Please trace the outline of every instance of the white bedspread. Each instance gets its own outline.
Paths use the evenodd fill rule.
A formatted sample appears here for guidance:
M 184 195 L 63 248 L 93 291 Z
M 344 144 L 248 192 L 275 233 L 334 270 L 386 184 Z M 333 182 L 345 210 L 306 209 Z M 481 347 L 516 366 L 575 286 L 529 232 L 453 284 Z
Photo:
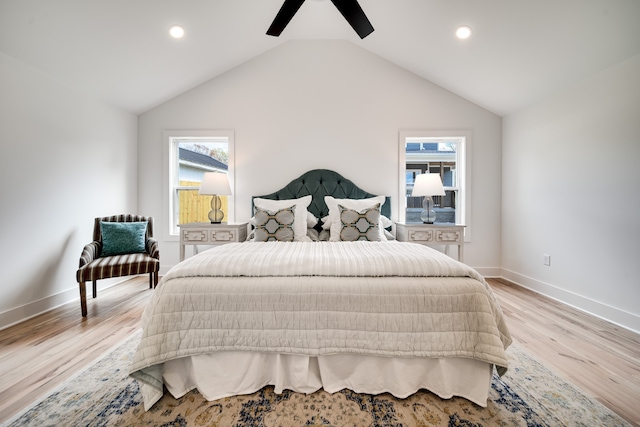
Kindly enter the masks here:
M 271 276 L 287 277 L 292 276 L 343 276 L 366 277 L 394 276 L 413 277 L 437 276 L 442 277 L 471 277 L 483 282 L 483 278 L 473 269 L 429 247 L 405 242 L 373 242 L 357 241 L 355 242 L 326 242 L 255 242 L 237 243 L 214 249 L 197 257 L 191 257 L 168 272 L 164 279 L 168 280 L 187 276 L 225 276 L 229 277 L 246 276 L 260 277 Z
M 131 375 L 139 380 L 145 401 L 159 398 L 162 394 L 162 363 L 177 358 L 220 351 L 254 351 L 314 356 L 330 354 L 360 354 L 397 357 L 459 357 L 475 359 L 496 365 L 499 373 L 505 373 L 507 365 L 505 350 L 511 341 L 501 310 L 486 282 L 475 270 L 425 246 L 400 242 L 355 242 L 323 243 L 291 242 L 256 243 L 246 242 L 213 248 L 178 264 L 164 276 L 143 316 L 143 335 L 131 368 Z

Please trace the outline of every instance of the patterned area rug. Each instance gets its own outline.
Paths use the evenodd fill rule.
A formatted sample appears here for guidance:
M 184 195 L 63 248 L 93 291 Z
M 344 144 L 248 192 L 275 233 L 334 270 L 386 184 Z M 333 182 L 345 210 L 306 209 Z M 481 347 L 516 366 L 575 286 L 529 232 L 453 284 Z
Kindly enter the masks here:
M 444 400 L 426 391 L 421 391 L 405 399 L 398 399 L 388 394 L 368 395 L 345 391 L 330 394 L 321 390 L 310 395 L 288 391 L 277 396 L 269 386 L 253 394 L 208 402 L 194 391 L 177 400 L 167 394 L 147 412 L 144 412 L 136 380 L 128 378 L 128 368 L 140 336 L 140 331 L 93 365 L 65 383 L 60 388 L 13 419 L 10 426 L 233 426 L 237 427 L 276 426 L 358 426 L 624 426 L 628 425 L 624 420 L 544 367 L 516 345 L 509 347 L 510 370 L 502 379 L 494 374 L 488 407 L 482 408 L 462 398 Z

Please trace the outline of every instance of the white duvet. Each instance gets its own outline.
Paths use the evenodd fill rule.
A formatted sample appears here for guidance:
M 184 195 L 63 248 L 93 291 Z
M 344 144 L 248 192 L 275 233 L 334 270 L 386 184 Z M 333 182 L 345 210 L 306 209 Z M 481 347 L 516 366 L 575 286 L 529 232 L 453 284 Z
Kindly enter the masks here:
M 501 374 L 507 369 L 506 347 L 512 342 L 501 311 L 489 286 L 475 270 L 431 248 L 405 242 L 274 242 L 258 243 L 248 242 L 226 245 L 208 250 L 175 266 L 162 279 L 142 318 L 143 334 L 131 368 L 131 375 L 139 381 L 144 395 L 163 395 L 162 363 L 182 357 L 225 351 L 248 351 L 315 356 L 333 354 L 354 354 L 396 357 L 458 357 L 475 359 L 495 365 Z

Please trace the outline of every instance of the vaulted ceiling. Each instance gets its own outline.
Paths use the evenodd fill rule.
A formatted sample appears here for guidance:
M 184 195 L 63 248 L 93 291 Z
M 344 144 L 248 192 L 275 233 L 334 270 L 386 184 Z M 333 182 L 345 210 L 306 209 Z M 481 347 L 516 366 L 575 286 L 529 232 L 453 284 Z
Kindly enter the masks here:
M 265 34 L 284 0 L 0 0 L 0 51 L 40 70 L 55 80 L 137 114 L 148 110 L 169 99 L 292 39 L 345 39 L 467 99 L 499 115 L 506 115 L 566 88 L 640 52 L 640 0 L 358 0 L 376 30 L 362 41 L 329 0 L 307 0 L 278 39 Z M 453 35 L 459 25 L 468 25 L 474 30 L 470 39 L 460 40 Z M 175 23 L 183 26 L 186 34 L 182 39 L 172 39 L 167 29 Z

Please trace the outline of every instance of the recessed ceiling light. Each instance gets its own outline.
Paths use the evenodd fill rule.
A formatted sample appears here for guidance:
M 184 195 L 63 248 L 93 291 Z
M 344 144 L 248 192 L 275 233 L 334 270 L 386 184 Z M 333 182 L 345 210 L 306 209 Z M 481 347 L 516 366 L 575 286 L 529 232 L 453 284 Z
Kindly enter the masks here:
M 169 31 L 170 35 L 175 38 L 180 38 L 184 36 L 184 30 L 181 26 L 177 25 L 175 25 L 171 27 L 170 26 Z
M 468 26 L 460 26 L 456 31 L 456 36 L 460 39 L 466 39 L 471 36 L 472 32 L 472 29 Z

